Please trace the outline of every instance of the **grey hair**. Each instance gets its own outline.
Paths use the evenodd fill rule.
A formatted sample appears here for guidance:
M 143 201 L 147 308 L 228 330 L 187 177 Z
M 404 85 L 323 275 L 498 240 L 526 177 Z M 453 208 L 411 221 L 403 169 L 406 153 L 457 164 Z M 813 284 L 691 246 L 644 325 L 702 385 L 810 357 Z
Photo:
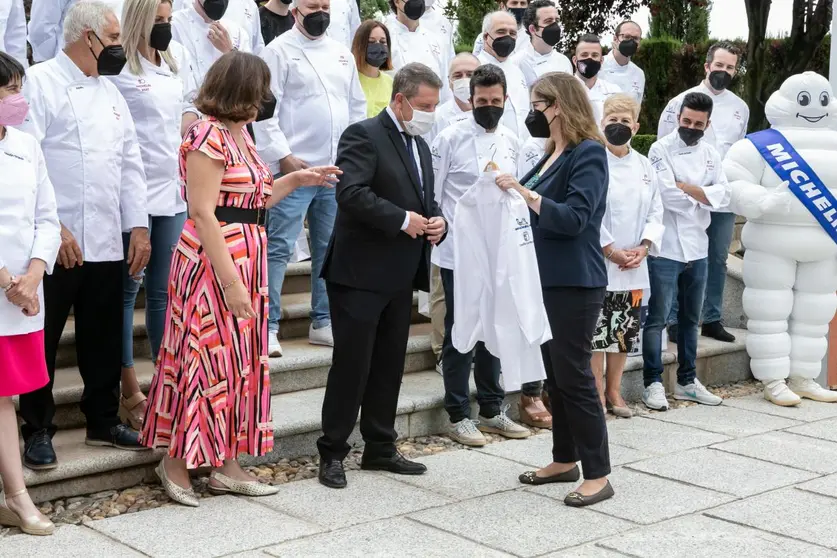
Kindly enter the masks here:
M 64 18 L 63 31 L 64 43 L 69 45 L 78 41 L 86 31 L 93 30 L 100 38 L 104 33 L 104 28 L 107 22 L 107 16 L 110 14 L 116 17 L 111 7 L 104 3 L 97 0 L 81 0 L 71 7 Z
M 425 85 L 440 90 L 443 85 L 441 80 L 432 69 L 421 63 L 413 62 L 405 65 L 397 72 L 394 78 L 391 99 L 394 100 L 397 93 L 401 93 L 405 97 L 409 99 L 416 96 L 421 85 Z
M 511 17 L 515 17 L 509 12 L 504 10 L 497 10 L 499 11 L 490 12 L 484 16 L 482 24 L 482 34 L 484 35 L 490 32 L 494 18 L 500 15 Z

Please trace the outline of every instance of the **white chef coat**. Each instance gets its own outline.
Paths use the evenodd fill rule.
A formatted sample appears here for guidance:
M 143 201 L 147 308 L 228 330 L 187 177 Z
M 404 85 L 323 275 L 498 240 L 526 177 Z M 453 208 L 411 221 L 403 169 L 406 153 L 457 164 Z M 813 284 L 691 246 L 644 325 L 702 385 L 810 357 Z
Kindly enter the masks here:
M 730 189 L 722 165 L 722 160 L 716 149 L 703 139 L 697 145 L 688 147 L 675 131 L 653 143 L 649 153 L 649 160 L 657 174 L 659 189 L 664 209 L 663 225 L 665 229 L 659 249 L 652 249 L 652 255 L 686 263 L 706 258 L 708 254 L 708 238 L 706 231 L 711 219 L 710 212 L 724 208 L 730 203 Z M 703 205 L 676 187 L 676 181 L 702 187 L 711 205 Z
M 517 34 L 515 52 L 530 43 L 530 37 L 525 29 L 521 25 L 518 29 Z M 480 31 L 475 40 L 472 53 L 475 55 L 479 55 L 483 51 L 484 41 L 484 34 Z
M 27 118 L 20 128 L 34 136 L 41 144 L 50 178 L 55 190 L 60 222 L 72 233 L 82 252 L 84 261 L 99 262 L 120 261 L 124 259 L 122 233 L 138 227 L 148 227 L 146 180 L 134 124 L 129 108 L 116 86 L 106 77 L 86 77 L 62 50 L 52 60 L 33 66 L 29 71 L 22 91 L 31 106 Z
M 623 92 L 618 86 L 599 77 L 598 76 L 592 88 L 588 87 L 586 83 L 577 76 L 579 80 L 587 93 L 592 107 L 596 123 L 601 129 L 601 124 L 604 112 L 604 103 L 607 98 L 614 94 Z
M 478 181 L 488 163 L 492 161 L 499 166 L 501 173 L 515 174 L 519 141 L 510 130 L 501 124 L 493 133 L 488 133 L 471 118 L 446 128 L 436 138 L 431 149 L 434 178 L 435 198 L 450 229 L 454 220 L 454 212 L 460 197 Z M 454 269 L 454 232 L 449 230 L 444 242 L 433 248 L 431 260 L 435 265 L 447 269 Z
M 501 68 L 505 74 L 507 85 L 507 97 L 502 123 L 508 128 L 523 142 L 530 136 L 525 125 L 525 120 L 530 108 L 530 100 L 529 89 L 526 84 L 523 74 L 511 57 L 501 62 L 487 52 L 483 50 L 478 56 L 481 65 L 492 64 Z
M 521 147 L 518 159 L 517 176 L 518 180 L 522 180 L 525 175 L 529 173 L 541 159 L 545 155 L 546 138 L 537 138 L 531 137 L 525 141 Z
M 512 58 L 514 63 L 517 64 L 524 76 L 526 84 L 529 89 L 543 74 L 551 72 L 562 72 L 570 74 L 575 73 L 570 59 L 563 54 L 553 49 L 546 54 L 541 54 L 535 50 L 530 42 L 517 48 Z
M 614 249 L 629 249 L 637 247 L 645 240 L 650 241 L 653 248 L 659 251 L 664 230 L 663 221 L 664 209 L 660 195 L 657 175 L 646 157 L 631 149 L 625 157 L 617 157 L 607 150 L 609 181 L 606 208 L 600 230 L 602 248 L 612 244 Z M 643 260 L 638 268 L 621 271 L 618 265 L 610 260 L 606 260 L 608 276 L 607 291 L 625 291 L 650 288 L 647 261 Z
M 472 120 L 472 115 L 471 111 L 463 111 L 457 103 L 455 99 L 452 98 L 442 104 L 437 108 L 436 113 L 435 121 L 431 132 L 422 137 L 428 142 L 428 145 L 432 145 L 436 137 L 441 131 L 454 124 L 466 120 Z
M 250 39 L 250 46 L 249 51 L 258 54 L 265 45 L 263 37 L 261 33 L 261 24 L 258 4 L 252 0 L 229 0 L 227 9 L 221 21 L 231 21 L 246 31 Z M 174 0 L 173 5 L 173 12 L 175 12 L 193 7 L 195 0 Z
M 449 62 L 456 56 L 455 50 L 454 39 L 455 28 L 451 21 L 444 15 L 444 8 L 435 5 L 427 8 L 424 15 L 419 19 L 421 26 L 438 34 L 441 39 L 443 44 L 447 51 L 446 55 Z M 387 17 L 394 17 L 393 13 Z
M 51 274 L 61 241 L 54 190 L 49 178 L 43 154 L 37 140 L 30 135 L 13 128 L 7 128 L 5 137 L 0 142 L 0 268 L 4 268 L 14 276 L 26 273 L 31 259 L 40 259 L 46 262 L 46 272 Z M 21 308 L 10 303 L 5 296 L 0 296 L 0 336 L 21 335 L 42 329 L 44 321 L 43 288 L 39 285 L 38 293 L 41 309 L 39 315 L 28 317 L 22 314 Z
M 190 6 L 173 14 L 172 19 L 172 33 L 173 39 L 183 45 L 194 65 L 196 78 L 198 85 L 202 84 L 205 76 L 211 66 L 223 54 L 209 41 L 208 34 L 210 25 L 195 11 L 194 7 Z M 246 52 L 251 52 L 251 39 L 248 32 L 235 22 L 224 17 L 219 21 L 228 31 L 234 49 Z
M 345 46 L 351 50 L 352 41 L 357 30 L 361 23 L 360 16 L 356 0 L 331 0 L 329 9 L 330 17 L 329 27 L 326 31 L 326 36 L 331 38 Z
M 192 103 L 197 93 L 197 85 L 191 61 L 183 46 L 172 40 L 167 50 L 176 60 L 178 72 L 174 73 L 163 59 L 159 67 L 139 55 L 143 73 L 139 75 L 132 74 L 127 64 L 119 76 L 109 77 L 121 92 L 134 120 L 147 182 L 147 209 L 150 216 L 172 216 L 186 210 L 186 205 L 182 198 L 179 174 L 179 148 L 182 141 L 180 128 L 183 113 L 194 110 Z
M 517 191 L 502 191 L 495 184 L 496 173 L 486 172 L 459 200 L 451 230 L 459 240 L 454 247 L 454 322 L 452 340 L 454 347 L 462 353 L 469 353 L 478 341 L 483 341 L 488 351 L 500 360 L 505 391 L 517 391 L 523 383 L 541 380 L 546 376 L 540 346 L 552 338 L 543 300 L 528 206 Z
M 68 11 L 78 0 L 33 0 L 30 12 L 29 32 L 28 39 L 32 47 L 33 59 L 37 62 L 45 61 L 53 58 L 64 48 L 63 29 L 64 20 Z M 118 20 L 121 20 L 125 0 L 101 0 L 112 8 Z
M 26 43 L 27 39 L 27 28 L 23 0 L 0 0 L 0 32 L 2 32 L 0 45 L 0 49 L 13 57 L 27 69 L 28 63 Z
M 623 66 L 617 62 L 612 51 L 604 57 L 599 76 L 609 82 L 620 88 L 622 92 L 628 93 L 634 97 L 637 102 L 641 105 L 643 99 L 646 79 L 644 71 L 636 65 L 633 61 L 629 60 L 627 64 Z
M 394 72 L 409 63 L 416 62 L 424 64 L 433 70 L 444 84 L 448 83 L 447 75 L 451 60 L 449 58 L 449 49 L 439 34 L 427 28 L 420 22 L 417 28 L 412 32 L 403 24 L 393 17 L 389 17 L 386 24 L 390 32 L 391 46 L 391 54 Z M 449 86 L 443 85 L 440 93 L 441 103 L 453 98 Z
M 346 46 L 328 37 L 309 39 L 295 26 L 271 42 L 259 55 L 269 64 L 271 89 L 278 102 L 275 117 L 253 124 L 258 152 L 275 173 L 279 171 L 279 160 L 291 154 L 314 166 L 334 164 L 339 139 L 345 129 L 351 124 L 366 118 L 366 100 L 360 84 L 352 53 Z

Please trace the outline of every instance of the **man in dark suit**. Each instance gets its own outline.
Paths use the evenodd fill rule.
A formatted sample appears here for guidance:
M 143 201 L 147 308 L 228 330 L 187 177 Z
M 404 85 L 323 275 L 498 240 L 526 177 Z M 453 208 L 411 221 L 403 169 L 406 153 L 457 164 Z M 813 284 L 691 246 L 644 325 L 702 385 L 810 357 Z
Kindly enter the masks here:
M 427 467 L 407 460 L 396 451 L 394 425 L 412 313 L 413 289 L 429 291 L 430 248 L 444 239 L 448 227 L 435 200 L 431 155 L 428 145 L 420 136 L 431 129 L 442 83 L 435 73 L 424 64 L 410 63 L 395 75 L 390 105 L 376 117 L 348 126 L 340 139 L 336 164 L 343 172 L 336 190 L 338 210 L 322 273 L 327 285 L 335 344 L 322 411 L 323 436 L 317 442 L 320 457 L 319 482 L 334 489 L 347 486 L 342 462 L 351 448 L 347 442 L 361 410 L 360 428 L 365 444 L 361 468 L 369 470 L 384 470 L 400 474 L 423 474 Z

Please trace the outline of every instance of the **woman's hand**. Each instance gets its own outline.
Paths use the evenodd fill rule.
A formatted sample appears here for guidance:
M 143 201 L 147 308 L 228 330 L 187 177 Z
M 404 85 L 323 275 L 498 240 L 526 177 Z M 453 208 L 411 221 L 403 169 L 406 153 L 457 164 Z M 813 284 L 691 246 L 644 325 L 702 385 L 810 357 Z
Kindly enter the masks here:
M 257 316 L 252 306 L 250 295 L 240 279 L 227 287 L 224 291 L 224 296 L 228 307 L 235 317 L 239 319 L 252 319 Z
M 634 258 L 633 252 L 625 250 L 614 249 L 607 258 L 618 266 L 620 270 L 625 270 L 630 265 Z
M 513 175 L 506 173 L 505 174 L 501 174 L 494 180 L 497 186 L 504 190 L 514 189 L 519 191 L 523 188 Z
M 28 317 L 35 316 L 40 312 L 40 305 L 38 296 L 36 295 L 33 301 L 23 306 L 22 311 L 23 314 Z
M 34 305 L 37 301 L 37 291 L 44 274 L 31 271 L 23 275 L 15 278 L 13 282 L 13 286 L 6 292 L 6 296 L 10 303 L 23 308 Z
M 642 261 L 646 258 L 648 254 L 648 247 L 644 245 L 640 245 L 632 249 L 625 251 L 633 256 L 631 260 L 627 265 L 619 268 L 622 269 L 632 269 L 637 268 L 641 265 Z
M 336 166 L 320 166 L 318 167 L 311 167 L 291 173 L 294 179 L 297 187 L 314 186 L 321 186 L 332 187 L 339 181 L 338 176 L 342 175 L 342 171 Z

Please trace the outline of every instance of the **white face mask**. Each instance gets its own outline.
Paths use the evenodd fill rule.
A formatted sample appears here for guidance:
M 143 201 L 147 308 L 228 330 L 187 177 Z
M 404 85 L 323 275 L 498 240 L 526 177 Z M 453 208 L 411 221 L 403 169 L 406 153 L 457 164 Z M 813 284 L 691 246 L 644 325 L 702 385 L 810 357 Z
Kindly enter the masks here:
M 470 99 L 470 78 L 461 78 L 453 82 L 453 93 L 456 98 L 463 103 L 469 103 Z
M 407 103 L 413 110 L 413 115 L 412 120 L 404 122 L 405 132 L 412 136 L 419 136 L 424 135 L 430 132 L 435 122 L 435 112 L 425 112 L 414 109 L 408 100 Z

